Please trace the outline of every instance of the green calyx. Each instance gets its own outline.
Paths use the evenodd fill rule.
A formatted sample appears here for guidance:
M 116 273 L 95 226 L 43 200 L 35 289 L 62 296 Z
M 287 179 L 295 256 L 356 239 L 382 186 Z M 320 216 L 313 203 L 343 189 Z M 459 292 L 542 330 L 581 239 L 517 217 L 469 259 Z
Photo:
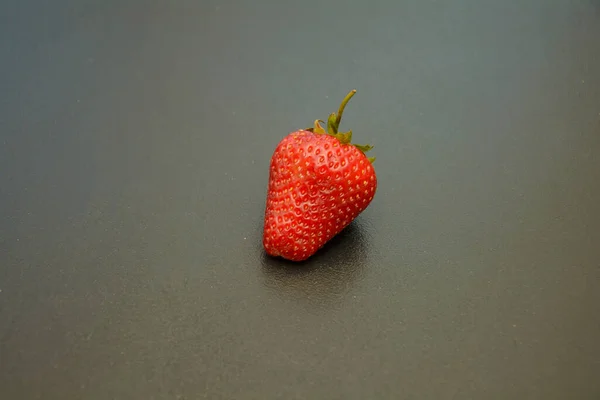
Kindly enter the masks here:
M 308 131 L 318 134 L 325 134 L 336 137 L 342 144 L 349 144 L 354 146 L 364 153 L 368 152 L 374 147 L 370 145 L 360 145 L 351 143 L 352 135 L 352 131 L 342 132 L 338 131 L 342 116 L 346 105 L 356 92 L 356 90 L 352 90 L 344 98 L 341 103 L 337 113 L 331 113 L 329 116 L 326 124 L 327 130 L 324 129 L 321 125 L 325 121 L 319 120 L 315 120 L 313 127 L 305 129 Z M 368 157 L 368 159 L 372 164 L 375 160 L 375 157 Z

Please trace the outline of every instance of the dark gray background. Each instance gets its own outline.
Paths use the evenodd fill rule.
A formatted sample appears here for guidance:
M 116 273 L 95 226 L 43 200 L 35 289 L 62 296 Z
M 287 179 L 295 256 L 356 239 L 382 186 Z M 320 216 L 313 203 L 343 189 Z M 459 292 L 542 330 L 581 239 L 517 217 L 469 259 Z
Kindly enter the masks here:
M 467 1 L 197 1 L 87 0 L 26 1 L 8 0 L 0 8 L 0 399 L 600 399 L 600 52 L 600 2 L 591 0 Z M 260 241 L 270 154 L 284 135 L 336 110 L 341 98 L 352 88 L 359 90 L 348 107 L 342 129 L 353 129 L 357 143 L 373 143 L 379 187 L 375 200 L 353 225 L 307 263 L 297 266 L 264 257 Z

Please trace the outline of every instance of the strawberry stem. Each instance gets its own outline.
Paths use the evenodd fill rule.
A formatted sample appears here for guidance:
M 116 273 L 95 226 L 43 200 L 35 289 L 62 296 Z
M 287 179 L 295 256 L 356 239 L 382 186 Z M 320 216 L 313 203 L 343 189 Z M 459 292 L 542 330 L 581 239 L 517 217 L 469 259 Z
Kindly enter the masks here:
M 308 131 L 318 134 L 328 134 L 335 137 L 343 144 L 351 144 L 360 150 L 364 154 L 374 147 L 370 145 L 360 145 L 351 143 L 352 135 L 352 131 L 340 133 L 338 131 L 342 116 L 345 108 L 349 101 L 357 91 L 352 89 L 344 98 L 341 103 L 337 114 L 331 113 L 328 118 L 326 124 L 326 131 L 321 125 L 325 121 L 319 120 L 315 120 L 313 127 L 305 129 Z M 375 160 L 375 157 L 368 157 L 368 159 L 372 164 Z
M 355 88 L 349 92 L 342 101 L 339 108 L 334 124 L 335 128 L 335 132 L 337 133 L 345 107 L 349 101 L 354 95 L 356 92 Z

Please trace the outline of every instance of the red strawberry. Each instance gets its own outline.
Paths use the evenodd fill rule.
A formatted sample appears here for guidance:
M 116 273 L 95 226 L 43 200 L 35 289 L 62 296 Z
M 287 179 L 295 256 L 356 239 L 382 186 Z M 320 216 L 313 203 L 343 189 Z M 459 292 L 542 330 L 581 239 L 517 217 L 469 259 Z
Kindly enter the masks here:
M 337 133 L 344 108 L 356 91 L 352 90 L 343 100 L 337 114 L 333 113 L 328 118 L 326 131 L 322 128 L 320 120 L 316 120 L 313 128 L 299 130 L 291 133 L 278 144 L 271 159 L 268 190 L 264 222 L 263 245 L 268 255 L 277 256 L 294 261 L 301 261 L 307 259 L 354 220 L 371 202 L 376 192 L 377 182 L 375 171 L 372 165 L 374 158 L 367 158 L 365 152 L 373 147 L 350 144 L 352 132 Z

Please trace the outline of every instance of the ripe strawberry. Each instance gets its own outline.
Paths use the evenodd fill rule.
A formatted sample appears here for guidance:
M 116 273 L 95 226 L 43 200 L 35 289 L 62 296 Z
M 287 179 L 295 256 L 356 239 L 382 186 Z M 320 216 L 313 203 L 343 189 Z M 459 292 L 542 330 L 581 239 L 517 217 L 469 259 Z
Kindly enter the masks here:
M 301 261 L 307 259 L 354 220 L 371 202 L 376 192 L 377 182 L 375 171 L 372 165 L 374 158 L 367 158 L 365 154 L 373 146 L 350 144 L 352 132 L 339 133 L 338 129 L 344 108 L 356 91 L 352 90 L 343 100 L 337 114 L 331 113 L 327 122 L 327 132 L 320 124 L 322 120 L 316 120 L 313 127 L 292 132 L 279 143 L 271 159 L 267 199 L 264 220 L 263 245 L 267 253 L 272 256 L 280 256 L 291 261 Z

